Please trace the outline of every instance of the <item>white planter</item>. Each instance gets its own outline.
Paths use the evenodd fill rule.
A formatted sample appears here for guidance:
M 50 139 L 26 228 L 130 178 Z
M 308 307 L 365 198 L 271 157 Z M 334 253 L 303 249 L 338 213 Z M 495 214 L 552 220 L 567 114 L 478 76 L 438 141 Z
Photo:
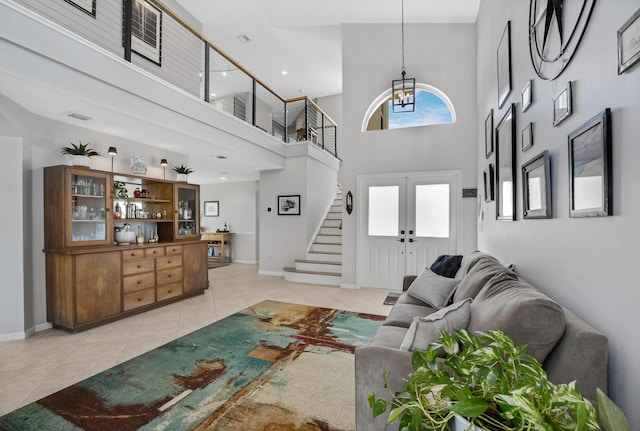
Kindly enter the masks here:
M 182 174 L 178 173 L 177 176 L 177 181 L 182 182 L 187 182 L 188 178 L 188 175 L 186 174 Z
M 89 168 L 90 166 L 90 159 L 88 156 L 80 155 L 73 155 L 73 166 L 80 167 L 84 167 Z

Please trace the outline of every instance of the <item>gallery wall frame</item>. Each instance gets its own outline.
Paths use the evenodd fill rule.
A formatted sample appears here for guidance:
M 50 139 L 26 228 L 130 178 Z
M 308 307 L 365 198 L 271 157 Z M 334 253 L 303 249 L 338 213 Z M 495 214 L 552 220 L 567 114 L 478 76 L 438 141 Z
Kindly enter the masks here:
M 622 74 L 640 60 L 640 9 L 621 26 L 617 33 L 618 61 L 618 74 Z
M 606 108 L 573 131 L 568 135 L 570 204 L 569 215 L 573 218 L 607 216 L 612 215 L 613 206 L 612 171 L 611 113 L 610 108 Z
M 218 217 L 219 215 L 219 201 L 205 201 L 204 204 L 204 216 L 211 217 Z
M 487 168 L 483 173 L 485 202 L 490 202 L 494 201 L 494 195 L 495 185 L 494 181 L 495 177 L 494 168 L 493 164 L 489 164 Z
M 516 119 L 516 106 L 512 103 L 497 126 L 495 136 L 496 157 L 495 188 L 496 210 L 496 220 L 514 221 L 515 217 L 516 189 L 516 169 L 515 165 L 516 157 L 515 145 L 516 141 L 516 133 L 515 129 Z
M 95 18 L 96 18 L 96 0 L 64 0 L 68 3 L 72 5 L 83 12 Z
M 522 183 L 523 191 L 522 195 L 523 201 L 523 219 L 543 219 L 552 217 L 551 180 L 550 175 L 551 169 L 549 151 L 546 150 L 541 153 L 522 166 Z
M 533 80 L 528 80 L 521 92 L 521 112 L 525 112 L 531 105 L 533 101 Z
M 161 67 L 162 47 L 162 25 L 163 13 L 158 7 L 145 0 L 132 0 L 131 35 L 131 49 L 135 53 Z
M 494 137 L 493 114 L 493 109 L 490 109 L 488 116 L 486 117 L 484 125 L 485 125 L 485 157 L 488 158 L 493 154 L 494 150 Z
M 278 203 L 278 215 L 301 215 L 300 202 L 300 195 L 279 195 L 277 205 Z
M 573 92 L 572 88 L 573 86 L 571 81 L 569 81 L 566 86 L 553 100 L 553 125 L 554 127 L 558 125 L 568 117 L 572 114 L 573 108 Z
M 526 152 L 528 150 L 532 147 L 534 142 L 533 139 L 534 138 L 533 131 L 533 123 L 531 122 L 521 131 L 521 146 L 522 152 Z
M 512 88 L 511 79 L 511 41 L 510 34 L 511 22 L 508 20 L 500 41 L 497 51 L 497 73 L 498 95 L 498 107 L 502 108 L 507 99 Z

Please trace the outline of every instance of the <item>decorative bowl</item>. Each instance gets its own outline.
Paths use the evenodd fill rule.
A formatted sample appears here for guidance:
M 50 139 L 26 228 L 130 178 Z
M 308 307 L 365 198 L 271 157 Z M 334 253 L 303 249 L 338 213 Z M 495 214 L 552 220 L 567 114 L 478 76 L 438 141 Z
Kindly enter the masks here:
M 135 243 L 136 235 L 137 234 L 133 231 L 116 231 L 115 234 L 115 241 L 119 244 L 124 244 Z

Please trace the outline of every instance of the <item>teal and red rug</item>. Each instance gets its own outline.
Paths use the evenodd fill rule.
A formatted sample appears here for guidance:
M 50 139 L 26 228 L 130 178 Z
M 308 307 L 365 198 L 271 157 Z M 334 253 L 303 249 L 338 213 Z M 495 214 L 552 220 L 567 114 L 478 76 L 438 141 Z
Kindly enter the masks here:
M 19 409 L 0 418 L 0 431 L 67 431 L 134 431 L 202 431 L 206 430 L 243 431 L 342 431 L 355 429 L 354 387 L 354 348 L 368 342 L 385 317 L 330 309 L 271 301 L 265 301 Z

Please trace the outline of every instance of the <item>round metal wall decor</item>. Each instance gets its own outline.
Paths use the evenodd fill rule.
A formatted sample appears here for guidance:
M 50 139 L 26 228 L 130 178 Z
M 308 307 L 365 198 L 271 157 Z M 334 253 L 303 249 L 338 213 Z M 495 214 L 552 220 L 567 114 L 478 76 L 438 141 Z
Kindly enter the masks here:
M 597 0 L 530 0 L 529 27 L 529 45 L 532 64 L 538 76 L 545 80 L 554 80 L 562 73 L 569 64 L 575 54 L 586 29 Z

